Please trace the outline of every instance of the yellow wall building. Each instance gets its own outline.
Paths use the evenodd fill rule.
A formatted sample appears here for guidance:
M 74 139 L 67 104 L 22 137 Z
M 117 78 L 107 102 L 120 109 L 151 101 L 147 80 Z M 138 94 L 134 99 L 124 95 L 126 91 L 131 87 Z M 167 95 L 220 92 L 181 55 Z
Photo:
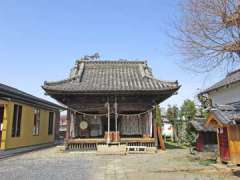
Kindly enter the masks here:
M 0 85 L 0 149 L 3 150 L 12 149 L 16 148 L 42 144 L 53 143 L 58 130 L 57 122 L 59 122 L 60 110 L 62 107 L 55 104 L 39 98 L 30 95 L 11 87 L 1 84 Z

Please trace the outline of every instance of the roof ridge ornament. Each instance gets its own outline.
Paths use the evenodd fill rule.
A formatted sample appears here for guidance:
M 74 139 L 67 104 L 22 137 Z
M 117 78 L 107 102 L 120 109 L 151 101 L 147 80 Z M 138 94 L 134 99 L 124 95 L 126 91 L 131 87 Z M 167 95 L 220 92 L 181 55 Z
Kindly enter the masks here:
M 139 68 L 142 78 L 153 78 L 152 71 L 152 69 L 148 66 L 146 62 L 143 64 L 139 64 Z
M 81 77 L 84 69 L 84 61 L 94 61 L 99 60 L 100 56 L 101 55 L 97 52 L 92 55 L 86 55 L 82 57 L 81 58 L 76 60 L 74 67 L 72 68 L 70 72 L 70 76 L 69 76 L 70 78 L 79 77 L 79 81 L 81 81 Z
M 83 61 L 78 61 L 74 64 L 76 65 L 71 69 L 70 74 L 70 78 L 78 77 L 80 82 L 81 80 L 82 74 L 84 70 L 85 65 Z
M 80 61 L 95 61 L 100 59 L 100 54 L 97 52 L 91 55 L 86 55 L 80 58 Z M 78 59 L 77 61 L 79 61 Z

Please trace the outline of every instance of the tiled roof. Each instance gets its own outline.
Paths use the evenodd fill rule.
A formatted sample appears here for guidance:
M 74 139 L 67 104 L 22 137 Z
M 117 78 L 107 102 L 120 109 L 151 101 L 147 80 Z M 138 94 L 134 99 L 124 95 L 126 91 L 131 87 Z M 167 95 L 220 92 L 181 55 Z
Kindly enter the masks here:
M 215 128 L 211 126 L 207 127 L 207 129 L 204 125 L 206 120 L 205 118 L 195 118 L 194 120 L 190 121 L 191 124 L 196 131 L 209 132 L 216 132 L 216 128 Z
M 74 93 L 91 92 L 114 92 L 137 91 L 168 91 L 170 90 L 174 92 L 180 87 L 177 82 L 178 81 L 173 82 L 163 81 L 158 80 L 153 77 L 151 70 L 147 65 L 145 61 L 100 61 L 102 60 L 95 61 L 91 61 L 81 60 L 77 61 L 75 67 L 71 70 L 70 77 L 66 80 L 54 82 L 45 82 L 43 88 L 48 93 L 55 92 L 70 92 Z
M 237 70 L 230 73 L 222 80 L 218 82 L 212 86 L 208 88 L 202 92 L 201 93 L 201 94 L 208 93 L 219 88 L 232 84 L 238 82 L 240 82 L 240 69 Z
M 223 124 L 226 125 L 230 125 L 239 124 L 240 122 L 240 103 L 235 103 L 231 105 L 229 105 L 219 106 L 210 110 L 210 114 L 211 112 L 216 118 L 218 120 Z
M 48 101 L 41 98 L 36 97 L 30 94 L 24 92 L 17 89 L 0 83 L 0 98 L 9 98 L 22 101 L 25 102 L 39 106 L 48 108 L 53 109 L 64 109 L 63 107 Z

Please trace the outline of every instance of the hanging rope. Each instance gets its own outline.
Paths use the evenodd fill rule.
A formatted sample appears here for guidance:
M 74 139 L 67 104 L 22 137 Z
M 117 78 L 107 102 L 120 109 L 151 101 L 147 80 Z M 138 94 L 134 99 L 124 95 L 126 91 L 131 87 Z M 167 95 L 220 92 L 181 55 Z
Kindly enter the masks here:
M 85 116 L 95 116 L 93 117 L 100 116 L 100 117 L 103 116 L 107 116 L 107 113 L 101 114 L 93 114 L 81 112 L 71 108 L 68 108 L 71 110 L 76 113 L 78 113 Z
M 139 113 L 135 114 L 129 114 L 117 113 L 118 116 L 125 116 L 129 117 L 134 116 L 140 116 L 148 113 L 154 110 L 156 108 L 154 107 L 144 112 Z M 98 116 L 100 117 L 109 115 L 107 114 L 109 113 L 98 114 L 94 114 L 86 113 L 75 110 L 71 108 L 70 108 L 71 110 L 85 116 L 92 116 L 94 117 Z M 110 113 L 111 115 L 116 113 Z
M 98 116 L 107 116 L 107 113 L 101 114 L 93 114 L 85 113 L 77 111 L 78 113 L 86 116 L 95 116 L 93 117 Z
M 118 113 L 118 115 L 123 116 L 130 116 L 128 117 L 133 116 L 139 116 L 150 112 L 155 109 L 155 108 L 156 107 L 152 108 L 144 112 L 135 114 L 126 114 Z

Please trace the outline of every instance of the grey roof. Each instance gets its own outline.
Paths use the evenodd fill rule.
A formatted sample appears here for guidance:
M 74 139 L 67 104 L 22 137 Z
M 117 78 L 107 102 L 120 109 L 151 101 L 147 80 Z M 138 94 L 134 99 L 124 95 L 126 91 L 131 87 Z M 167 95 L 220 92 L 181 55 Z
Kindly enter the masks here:
M 64 92 L 73 93 L 96 92 L 116 92 L 147 91 L 171 91 L 175 92 L 180 87 L 177 82 L 178 81 L 173 82 L 165 81 L 158 80 L 153 77 L 151 70 L 147 65 L 145 61 L 122 61 L 124 60 L 116 61 L 100 61 L 102 60 L 92 61 L 81 60 L 77 61 L 75 67 L 71 70 L 70 77 L 66 80 L 54 82 L 45 82 L 43 88 L 48 93 L 60 93 Z
M 223 124 L 226 125 L 230 125 L 239 124 L 240 122 L 240 107 L 239 105 L 240 103 L 234 103 L 236 104 L 228 105 L 218 106 L 215 108 L 210 109 L 210 111 L 216 118 L 219 121 Z
M 227 105 L 231 106 L 235 109 L 239 109 L 240 111 L 240 102 L 234 102 Z
M 204 127 L 206 120 L 205 118 L 195 118 L 194 120 L 190 121 L 190 123 L 196 131 L 207 132 L 216 132 L 216 128 L 212 127 L 213 126 L 208 126 L 206 129 L 205 125 Z
M 17 89 L 0 83 L 0 99 L 4 99 L 8 98 L 12 99 L 17 100 L 28 103 L 38 106 L 44 107 L 50 109 L 56 109 L 60 110 L 65 108 L 61 106 L 43 99 L 41 98 L 36 97 L 30 94 L 24 92 Z
M 237 70 L 230 73 L 222 80 L 213 85 L 202 92 L 200 94 L 208 93 L 219 88 L 235 83 L 240 82 L 240 69 Z

